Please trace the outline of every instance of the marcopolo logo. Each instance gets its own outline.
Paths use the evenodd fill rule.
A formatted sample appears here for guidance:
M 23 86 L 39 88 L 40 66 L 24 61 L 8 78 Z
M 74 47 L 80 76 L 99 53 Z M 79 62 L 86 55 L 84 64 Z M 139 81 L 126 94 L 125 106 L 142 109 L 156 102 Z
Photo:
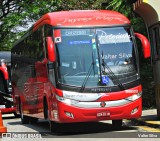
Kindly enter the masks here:
M 106 105 L 106 103 L 105 102 L 101 102 L 100 105 L 101 107 L 105 107 Z

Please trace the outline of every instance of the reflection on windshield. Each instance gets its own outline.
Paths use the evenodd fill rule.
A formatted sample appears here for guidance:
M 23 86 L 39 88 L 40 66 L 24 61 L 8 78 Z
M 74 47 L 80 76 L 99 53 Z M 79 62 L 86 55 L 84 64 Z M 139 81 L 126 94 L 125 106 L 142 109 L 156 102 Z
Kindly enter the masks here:
M 117 85 L 114 80 L 109 77 L 111 72 L 107 69 L 103 70 L 102 65 L 102 59 L 118 79 L 122 83 L 128 83 L 137 80 L 138 76 L 137 75 L 137 71 L 136 56 L 134 47 L 130 33 L 130 29 L 122 27 L 116 27 L 114 28 L 98 28 L 92 29 L 94 28 L 88 29 L 56 29 L 54 32 L 55 41 L 57 49 L 57 52 L 59 60 L 59 75 L 58 73 L 59 82 L 68 85 L 76 86 L 80 87 L 85 83 L 85 87 L 106 86 L 112 86 Z M 104 84 L 102 80 L 104 78 L 105 82 Z M 101 72 L 104 70 L 105 74 Z M 87 82 L 85 80 L 87 76 Z M 92 68 L 90 72 L 88 71 Z M 102 55 L 103 52 L 103 57 Z

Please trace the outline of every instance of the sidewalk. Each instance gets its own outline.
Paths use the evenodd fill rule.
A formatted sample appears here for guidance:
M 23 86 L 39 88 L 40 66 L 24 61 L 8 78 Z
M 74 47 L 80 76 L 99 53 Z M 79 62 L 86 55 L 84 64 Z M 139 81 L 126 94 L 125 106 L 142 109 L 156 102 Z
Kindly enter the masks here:
M 157 110 L 155 109 L 152 109 L 148 110 L 143 110 L 142 113 L 142 117 L 138 119 L 134 119 L 131 121 L 137 122 L 142 125 L 144 125 L 155 128 L 159 128 L 160 130 L 160 117 L 158 120 L 157 115 Z

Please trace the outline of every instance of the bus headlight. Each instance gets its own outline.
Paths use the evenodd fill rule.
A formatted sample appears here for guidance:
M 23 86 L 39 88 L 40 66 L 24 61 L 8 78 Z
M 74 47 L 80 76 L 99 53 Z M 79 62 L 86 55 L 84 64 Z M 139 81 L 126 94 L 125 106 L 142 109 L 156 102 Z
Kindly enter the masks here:
M 142 96 L 142 92 L 140 92 L 138 93 L 133 95 L 127 98 L 124 99 L 131 101 L 134 101 L 138 99 Z
M 74 100 L 65 98 L 63 97 L 59 97 L 61 96 L 56 95 L 56 99 L 59 101 L 64 103 L 68 105 L 74 105 L 80 101 L 78 101 Z

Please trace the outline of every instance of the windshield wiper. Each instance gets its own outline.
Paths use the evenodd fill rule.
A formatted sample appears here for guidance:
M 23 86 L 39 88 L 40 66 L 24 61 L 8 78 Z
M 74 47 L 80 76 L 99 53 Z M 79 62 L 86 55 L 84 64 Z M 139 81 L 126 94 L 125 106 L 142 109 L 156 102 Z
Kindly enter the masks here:
M 86 75 L 84 80 L 80 89 L 80 92 L 83 92 L 85 88 L 85 87 L 90 75 L 91 75 L 92 70 L 93 68 L 94 74 L 95 77 L 95 64 L 93 50 L 92 52 L 92 62 Z
M 102 52 L 102 65 L 104 69 L 102 72 L 102 73 L 106 73 L 112 80 L 112 81 L 118 85 L 120 89 L 121 90 L 125 90 L 124 86 L 123 85 L 119 80 L 117 77 L 107 64 L 105 63 L 103 55 L 103 50 Z M 105 72 L 105 67 L 107 69 L 109 73 Z

